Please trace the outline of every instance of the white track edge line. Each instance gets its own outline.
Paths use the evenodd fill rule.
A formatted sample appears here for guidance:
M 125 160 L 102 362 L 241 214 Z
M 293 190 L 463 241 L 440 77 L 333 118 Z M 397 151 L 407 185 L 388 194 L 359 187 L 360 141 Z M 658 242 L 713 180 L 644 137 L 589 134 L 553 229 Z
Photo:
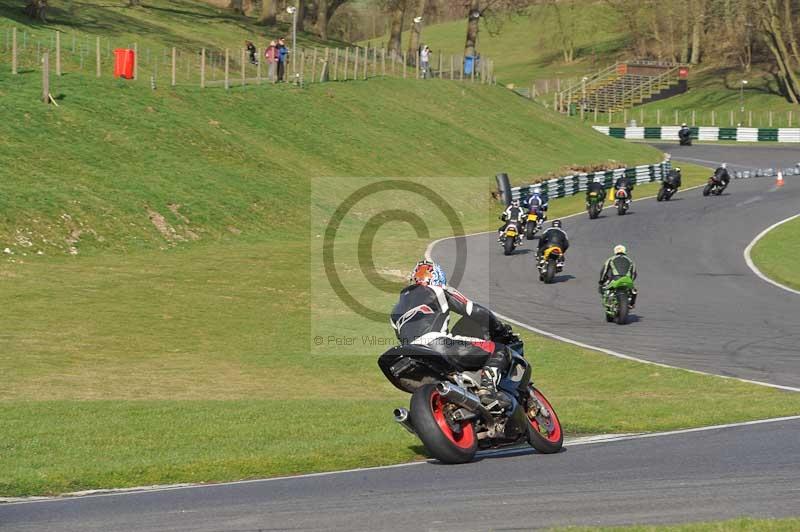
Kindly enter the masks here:
M 433 459 L 390 465 L 287 476 L 217 483 L 197 484 L 181 484 L 125 488 L 110 490 L 96 490 L 96 492 L 78 492 L 52 497 L 10 498 L 0 498 L 0 509 L 14 505 L 39 503 L 76 501 L 93 498 L 141 494 L 199 488 L 212 488 L 288 480 L 296 480 L 351 473 L 361 473 L 382 470 L 396 469 L 433 463 Z M 616 435 L 612 434 L 577 438 L 574 442 L 565 441 L 565 447 L 570 447 L 620 442 L 726 429 L 780 422 L 800 420 L 800 415 L 755 420 L 668 431 L 647 433 L 620 434 Z M 480 452 L 479 457 L 494 457 L 518 454 L 530 454 L 534 451 L 525 445 L 519 447 Z
M 759 241 L 771 231 L 776 228 L 799 217 L 800 217 L 800 213 L 795 215 L 774 224 L 765 229 L 754 238 L 744 250 L 744 258 L 749 268 L 761 279 L 779 288 L 794 294 L 800 295 L 800 291 L 794 289 L 777 282 L 765 275 L 760 270 L 755 264 L 751 257 L 751 251 Z

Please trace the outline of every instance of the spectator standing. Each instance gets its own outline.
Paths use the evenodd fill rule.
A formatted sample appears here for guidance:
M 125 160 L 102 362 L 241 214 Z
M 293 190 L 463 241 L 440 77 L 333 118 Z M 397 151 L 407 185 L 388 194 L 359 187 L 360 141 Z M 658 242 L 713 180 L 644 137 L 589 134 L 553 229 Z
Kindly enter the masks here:
M 286 62 L 288 54 L 288 49 L 285 44 L 285 38 L 279 38 L 277 46 L 278 55 L 277 72 L 277 82 L 285 81 L 285 70 Z
M 265 51 L 265 58 L 268 68 L 268 79 L 271 83 L 275 83 L 277 81 L 276 72 L 278 66 L 279 54 L 276 41 L 272 39 Z
M 254 65 L 258 65 L 257 56 L 257 49 L 252 41 L 246 40 L 246 49 L 248 53 L 250 59 L 250 63 Z
M 430 57 L 431 51 L 427 45 L 422 47 L 420 54 L 420 66 L 423 79 L 427 79 L 429 76 L 429 67 Z

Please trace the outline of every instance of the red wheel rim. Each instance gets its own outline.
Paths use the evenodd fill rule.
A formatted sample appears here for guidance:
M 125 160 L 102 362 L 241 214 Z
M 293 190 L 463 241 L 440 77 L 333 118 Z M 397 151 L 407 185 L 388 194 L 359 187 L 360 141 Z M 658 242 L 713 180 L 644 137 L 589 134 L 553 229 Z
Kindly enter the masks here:
M 542 427 L 536 418 L 529 418 L 532 427 L 547 440 L 552 443 L 557 443 L 561 438 L 562 433 L 560 423 L 553 407 L 540 391 L 534 388 L 533 393 L 535 397 L 550 413 L 550 419 L 548 424 L 544 428 L 547 434 L 543 434 Z
M 460 434 L 455 433 L 450 426 L 445 418 L 444 411 L 444 402 L 438 392 L 432 392 L 430 401 L 432 413 L 442 433 L 456 446 L 463 449 L 468 449 L 472 447 L 475 441 L 474 428 L 472 424 L 468 421 L 464 421 L 460 422 L 461 430 Z

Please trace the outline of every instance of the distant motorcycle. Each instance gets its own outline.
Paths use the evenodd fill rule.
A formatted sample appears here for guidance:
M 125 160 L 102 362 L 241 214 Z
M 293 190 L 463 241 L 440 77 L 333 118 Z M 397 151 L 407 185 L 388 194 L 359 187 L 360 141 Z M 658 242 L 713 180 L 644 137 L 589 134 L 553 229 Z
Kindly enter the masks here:
M 527 240 L 532 240 L 535 236 L 536 232 L 541 229 L 542 221 L 538 214 L 534 211 L 528 212 L 525 228 L 525 236 Z
M 692 146 L 691 131 L 689 128 L 683 128 L 678 132 L 679 140 L 679 144 L 682 146 Z
M 504 250 L 504 255 L 511 255 L 516 247 L 521 243 L 519 226 L 517 222 L 509 222 L 503 232 L 500 243 Z
M 616 190 L 615 195 L 615 205 L 619 216 L 625 215 L 629 208 L 631 203 L 627 189 L 621 188 Z
M 703 196 L 715 195 L 719 196 L 724 191 L 727 186 L 722 180 L 723 179 L 715 174 L 710 177 L 708 182 L 704 187 L 702 192 Z
M 546 284 L 552 283 L 556 274 L 563 270 L 564 260 L 564 255 L 560 246 L 549 246 L 544 249 L 539 258 L 537 266 L 539 273 L 539 279 Z
M 588 193 L 588 197 L 586 203 L 586 208 L 589 215 L 590 219 L 596 219 L 599 215 L 603 208 L 604 200 L 604 194 L 599 192 L 594 191 Z
M 603 301 L 605 312 L 607 322 L 615 322 L 620 325 L 626 323 L 634 287 L 634 283 L 631 277 L 626 275 L 616 280 L 612 281 L 606 285 L 603 295 Z

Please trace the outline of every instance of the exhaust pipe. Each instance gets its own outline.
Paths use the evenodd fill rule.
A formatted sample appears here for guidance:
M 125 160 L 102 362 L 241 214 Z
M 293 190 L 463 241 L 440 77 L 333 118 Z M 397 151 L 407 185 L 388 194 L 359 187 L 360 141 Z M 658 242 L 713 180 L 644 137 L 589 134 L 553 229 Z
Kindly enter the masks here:
M 436 389 L 442 397 L 444 397 L 449 401 L 459 406 L 479 414 L 490 427 L 495 424 L 492 416 L 480 401 L 479 397 L 463 388 L 452 383 L 446 382 L 440 382 L 436 385 Z
M 409 417 L 409 412 L 404 408 L 396 408 L 393 413 L 395 421 L 405 428 L 409 432 L 414 435 L 416 435 L 415 431 Z

